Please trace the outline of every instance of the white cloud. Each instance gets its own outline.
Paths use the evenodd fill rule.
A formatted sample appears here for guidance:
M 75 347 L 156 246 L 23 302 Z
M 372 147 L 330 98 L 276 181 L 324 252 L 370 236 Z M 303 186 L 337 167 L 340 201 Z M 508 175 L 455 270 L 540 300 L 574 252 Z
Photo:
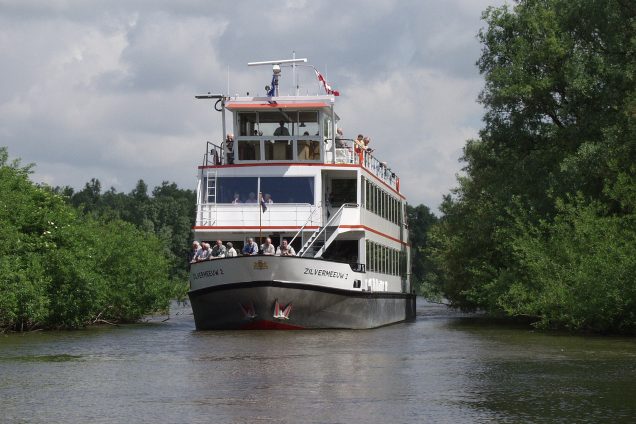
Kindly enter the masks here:
M 141 177 L 152 187 L 167 179 L 186 187 L 194 187 L 194 169 L 204 152 L 205 140 L 220 139 L 219 118 L 210 105 L 194 100 L 193 95 L 203 92 L 225 92 L 229 66 L 231 94 L 260 93 L 269 81 L 269 70 L 245 67 L 246 62 L 290 56 L 292 50 L 312 61 L 343 94 L 336 105 L 348 136 L 360 132 L 371 135 L 377 154 L 394 168 L 411 203 L 435 207 L 454 184 L 464 140 L 476 136 L 482 111 L 474 101 L 482 83 L 474 64 L 480 53 L 475 35 L 482 24 L 479 16 L 489 3 L 501 4 L 503 0 L 404 0 L 319 2 L 302 0 L 272 1 L 119 1 L 95 3 L 67 0 L 43 1 L 0 1 L 0 69 L 0 145 L 8 145 L 10 154 L 38 164 L 34 178 L 51 184 L 81 187 L 92 177 L 101 179 L 103 187 L 114 185 L 118 190 L 129 191 Z M 301 82 L 315 92 L 313 77 L 304 76 Z

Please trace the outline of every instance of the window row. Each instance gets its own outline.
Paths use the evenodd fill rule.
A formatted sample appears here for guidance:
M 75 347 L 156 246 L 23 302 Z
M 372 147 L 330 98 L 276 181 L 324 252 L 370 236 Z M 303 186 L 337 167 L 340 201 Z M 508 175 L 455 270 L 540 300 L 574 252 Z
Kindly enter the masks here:
M 283 140 L 262 140 L 239 140 L 237 150 L 238 155 L 237 159 L 240 161 L 253 160 L 257 161 L 264 157 L 265 160 L 288 161 L 295 160 L 304 161 L 302 160 L 316 161 L 320 160 L 321 154 L 321 146 L 318 140 L 303 139 L 293 140 L 289 139 Z
M 384 190 L 379 187 L 366 178 L 362 177 L 363 191 L 363 196 L 362 203 L 366 209 L 399 226 L 402 221 L 402 204 L 399 199 L 397 199 Z
M 232 204 L 253 203 L 258 203 L 258 193 L 262 191 L 265 203 L 275 203 L 314 204 L 314 177 L 214 177 L 211 175 L 202 177 L 202 203 Z
M 252 136 L 282 136 L 309 135 L 319 135 L 319 113 L 316 111 L 282 111 L 250 112 L 241 112 L 237 114 L 237 128 L 239 128 L 239 137 Z
M 374 242 L 366 239 L 366 267 L 367 271 L 375 272 L 392 275 L 401 275 L 405 274 L 406 266 L 406 257 L 404 253 L 400 251 Z

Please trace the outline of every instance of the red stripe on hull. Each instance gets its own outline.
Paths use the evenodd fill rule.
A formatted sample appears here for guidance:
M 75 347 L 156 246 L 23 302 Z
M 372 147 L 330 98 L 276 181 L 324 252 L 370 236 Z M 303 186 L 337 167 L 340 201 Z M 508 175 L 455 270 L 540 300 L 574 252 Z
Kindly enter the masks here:
M 259 321 L 254 321 L 241 326 L 241 329 L 246 330 L 299 330 L 304 329 L 303 327 L 287 324 L 280 322 L 269 321 L 263 320 L 257 320 Z

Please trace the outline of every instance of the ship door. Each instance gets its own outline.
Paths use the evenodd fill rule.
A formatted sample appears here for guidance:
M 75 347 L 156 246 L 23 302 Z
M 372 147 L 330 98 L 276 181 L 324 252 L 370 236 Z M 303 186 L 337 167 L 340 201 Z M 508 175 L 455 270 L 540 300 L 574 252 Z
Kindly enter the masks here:
M 348 175 L 344 175 L 344 173 L 340 173 L 336 176 L 326 176 L 324 185 L 325 205 L 325 224 L 333 214 L 336 213 L 341 206 L 346 203 L 357 204 L 357 183 L 358 181 L 355 174 Z

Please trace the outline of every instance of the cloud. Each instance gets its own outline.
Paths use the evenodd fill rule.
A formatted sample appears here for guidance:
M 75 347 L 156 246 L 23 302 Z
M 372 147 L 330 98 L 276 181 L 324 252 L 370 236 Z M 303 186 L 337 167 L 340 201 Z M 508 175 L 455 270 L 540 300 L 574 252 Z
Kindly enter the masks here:
M 483 83 L 474 65 L 480 53 L 475 35 L 481 25 L 480 14 L 489 4 L 501 4 L 502 0 L 398 0 L 321 2 L 302 0 L 273 1 L 140 1 L 87 2 L 67 0 L 35 1 L 0 1 L 0 65 L 4 72 L 0 82 L 0 145 L 8 145 L 10 154 L 38 164 L 33 179 L 56 185 L 82 186 L 92 177 L 101 179 L 103 186 L 129 192 L 141 177 L 152 187 L 168 179 L 184 187 L 194 187 L 195 166 L 202 158 L 206 140 L 218 141 L 222 137 L 219 117 L 209 103 L 194 100 L 195 93 L 220 92 L 262 94 L 271 74 L 268 69 L 245 67 L 248 61 L 288 57 L 295 50 L 299 58 L 307 56 L 342 94 L 336 105 L 348 136 L 360 132 L 371 135 L 378 155 L 389 163 L 402 180 L 401 186 L 413 204 L 424 203 L 435 208 L 454 183 L 464 140 L 477 135 L 482 111 L 474 101 Z M 300 73 L 303 89 L 314 93 L 318 88 L 312 73 Z M 290 77 L 285 74 L 280 91 L 291 91 Z

